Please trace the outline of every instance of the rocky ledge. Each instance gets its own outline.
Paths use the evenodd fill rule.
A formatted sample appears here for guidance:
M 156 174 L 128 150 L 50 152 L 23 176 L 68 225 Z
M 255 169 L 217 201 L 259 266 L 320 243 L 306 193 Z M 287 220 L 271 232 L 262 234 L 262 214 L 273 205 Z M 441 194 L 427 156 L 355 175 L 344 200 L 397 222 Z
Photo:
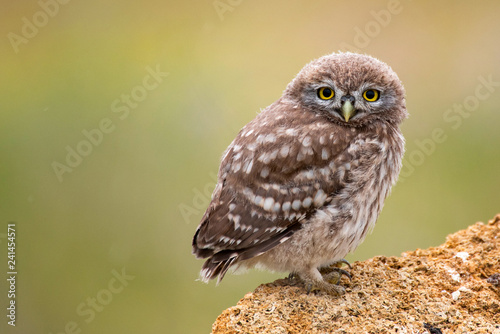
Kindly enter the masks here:
M 500 214 L 486 224 L 479 222 L 449 236 L 444 244 L 424 250 L 419 249 L 403 253 L 401 257 L 386 257 L 380 256 L 361 262 L 355 262 L 349 271 L 353 277 L 351 281 L 344 277 L 342 283 L 347 292 L 342 297 L 333 297 L 320 292 L 307 293 L 306 289 L 299 285 L 291 286 L 283 279 L 257 287 L 254 292 L 247 293 L 236 305 L 223 311 L 213 325 L 212 333 L 421 333 L 500 333 Z

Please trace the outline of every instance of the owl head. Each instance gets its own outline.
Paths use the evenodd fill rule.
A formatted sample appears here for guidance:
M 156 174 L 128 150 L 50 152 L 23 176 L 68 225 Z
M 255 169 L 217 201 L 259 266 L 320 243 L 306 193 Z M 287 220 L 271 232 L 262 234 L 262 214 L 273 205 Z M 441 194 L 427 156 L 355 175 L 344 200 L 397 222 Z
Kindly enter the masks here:
M 321 57 L 307 64 L 287 87 L 285 91 L 284 97 L 298 104 L 308 112 L 316 113 L 340 125 L 350 127 L 361 127 L 382 121 L 398 125 L 408 116 L 406 109 L 404 88 L 395 72 L 386 64 L 370 56 L 346 52 L 348 53 L 335 53 Z

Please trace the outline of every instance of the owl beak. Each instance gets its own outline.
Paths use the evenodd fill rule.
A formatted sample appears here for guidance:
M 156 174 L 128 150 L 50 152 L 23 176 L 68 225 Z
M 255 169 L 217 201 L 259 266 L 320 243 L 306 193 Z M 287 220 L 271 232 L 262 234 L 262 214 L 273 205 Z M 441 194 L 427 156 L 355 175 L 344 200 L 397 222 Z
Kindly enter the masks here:
M 348 122 L 356 112 L 354 107 L 350 100 L 346 100 L 342 102 L 341 110 L 342 116 L 343 116 L 346 122 Z

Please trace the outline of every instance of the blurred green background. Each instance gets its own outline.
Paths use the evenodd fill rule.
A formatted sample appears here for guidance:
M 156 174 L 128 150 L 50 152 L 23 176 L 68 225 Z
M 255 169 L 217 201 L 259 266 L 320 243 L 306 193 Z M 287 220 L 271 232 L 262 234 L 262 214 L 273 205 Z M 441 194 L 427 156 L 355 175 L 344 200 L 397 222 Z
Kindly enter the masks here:
M 217 315 L 260 284 L 285 275 L 253 271 L 241 276 L 228 275 L 219 287 L 195 281 L 202 262 L 191 255 L 191 238 L 209 201 L 221 154 L 243 125 L 280 96 L 286 85 L 308 61 L 339 49 L 366 52 L 390 64 L 405 84 L 410 117 L 402 126 L 408 144 L 403 180 L 394 189 L 373 233 L 348 259 L 353 262 L 377 255 L 399 255 L 402 251 L 438 245 L 451 233 L 477 221 L 486 221 L 500 211 L 499 195 L 500 183 L 500 26 L 498 1 L 291 1 L 283 2 L 227 0 L 215 1 L 72 1 L 62 4 L 52 0 L 12 2 L 2 0 L 0 55 L 0 177 L 0 236 L 2 281 L 0 285 L 1 333 L 160 333 L 208 333 Z M 17 222 L 17 327 L 6 325 L 7 222 Z M 440 132 L 441 142 L 430 142 L 434 130 Z M 124 283 L 115 279 L 123 269 L 127 276 Z M 82 153 L 80 159 L 68 155 L 71 150 Z M 481 80 L 492 81 L 488 89 Z

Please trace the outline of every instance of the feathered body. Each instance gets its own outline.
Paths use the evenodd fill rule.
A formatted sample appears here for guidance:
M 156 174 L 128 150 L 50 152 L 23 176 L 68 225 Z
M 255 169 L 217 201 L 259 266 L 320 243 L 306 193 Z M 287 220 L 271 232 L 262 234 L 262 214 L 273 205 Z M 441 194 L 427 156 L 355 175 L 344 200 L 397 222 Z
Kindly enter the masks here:
M 398 126 L 407 116 L 403 88 L 396 74 L 385 64 L 369 56 L 347 53 L 339 53 L 322 57 L 306 65 L 289 85 L 280 99 L 268 107 L 242 129 L 223 155 L 216 186 L 209 206 L 193 239 L 193 253 L 200 258 L 208 258 L 200 272 L 204 281 L 217 277 L 221 280 L 230 266 L 245 267 L 262 266 L 271 270 L 292 272 L 313 283 L 319 283 L 323 280 L 318 269 L 338 261 L 358 246 L 373 227 L 392 186 L 396 181 L 401 167 L 405 141 Z M 369 90 L 377 91 L 376 101 L 367 101 L 375 93 L 364 94 Z M 327 96 L 319 91 L 324 87 L 333 91 Z

